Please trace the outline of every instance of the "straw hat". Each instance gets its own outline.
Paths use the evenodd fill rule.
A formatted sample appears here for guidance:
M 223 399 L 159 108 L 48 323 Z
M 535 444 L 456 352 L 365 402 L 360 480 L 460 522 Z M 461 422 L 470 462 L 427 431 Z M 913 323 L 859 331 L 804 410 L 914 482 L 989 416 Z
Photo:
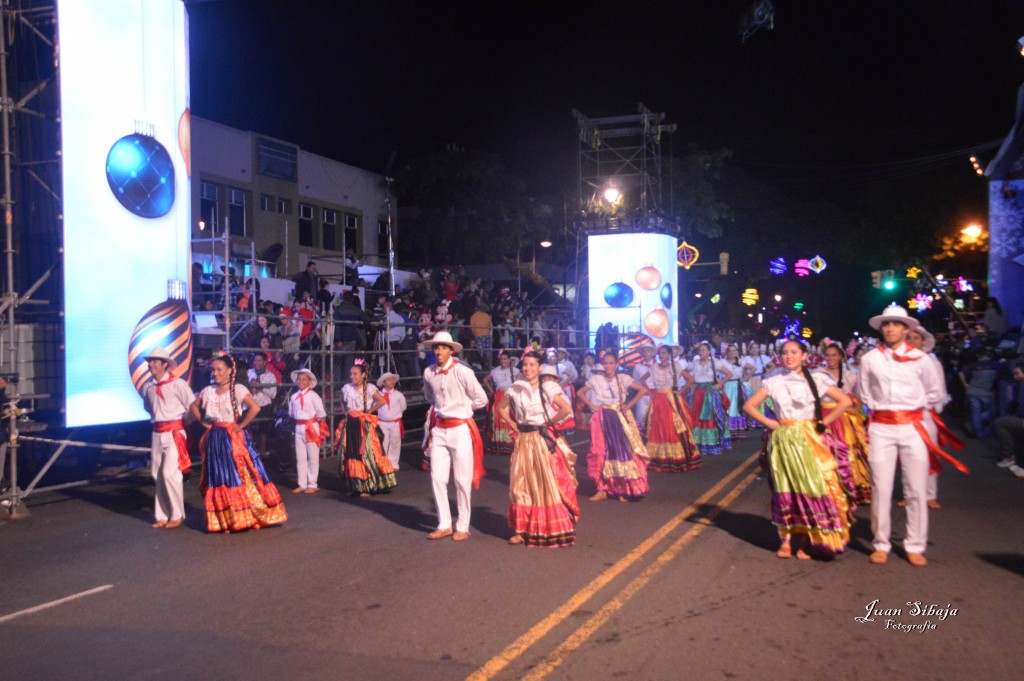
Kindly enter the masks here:
M 462 344 L 454 341 L 450 333 L 446 331 L 437 332 L 432 339 L 423 342 L 423 345 L 430 349 L 432 349 L 434 345 L 446 345 L 452 348 L 454 353 L 460 353 L 463 349 Z
M 886 308 L 882 314 L 871 317 L 868 324 L 874 329 L 879 330 L 884 322 L 891 321 L 902 323 L 906 326 L 908 330 L 916 330 L 919 325 L 918 320 L 910 316 L 905 308 L 894 304 Z
M 400 381 L 400 377 L 398 374 L 387 372 L 381 376 L 377 379 L 376 384 L 378 388 L 382 388 L 385 381 L 390 378 L 395 380 L 396 382 Z
M 308 369 L 304 368 L 291 372 L 291 379 L 292 383 L 297 383 L 297 379 L 299 375 L 304 374 L 308 376 L 311 380 L 310 389 L 314 388 L 317 384 L 317 378 L 313 372 Z
M 925 353 L 930 353 L 935 349 L 936 342 L 935 336 L 923 326 L 918 326 L 914 331 L 921 335 L 924 340 L 921 350 Z
M 166 361 L 169 370 L 173 370 L 177 366 L 177 362 L 173 359 L 165 348 L 157 348 L 143 357 L 147 361 L 153 359 Z
M 555 367 L 549 364 L 546 364 L 541 367 L 539 374 L 541 377 L 546 376 L 557 377 L 558 373 Z

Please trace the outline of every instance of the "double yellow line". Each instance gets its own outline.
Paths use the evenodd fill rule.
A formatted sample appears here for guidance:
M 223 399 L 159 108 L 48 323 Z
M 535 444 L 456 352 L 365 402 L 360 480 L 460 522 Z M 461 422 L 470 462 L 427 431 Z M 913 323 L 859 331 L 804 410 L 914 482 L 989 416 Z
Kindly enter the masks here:
M 562 605 L 470 675 L 467 681 L 487 681 L 491 679 L 575 612 L 601 589 L 634 564 L 751 466 L 757 460 L 758 454 L 754 454 L 617 562 L 599 575 Z M 757 470 L 753 470 L 691 528 L 659 555 L 646 569 L 570 635 L 523 679 L 537 681 L 549 675 L 573 652 L 579 648 L 678 554 L 680 550 L 702 532 L 716 515 L 735 500 L 756 478 Z

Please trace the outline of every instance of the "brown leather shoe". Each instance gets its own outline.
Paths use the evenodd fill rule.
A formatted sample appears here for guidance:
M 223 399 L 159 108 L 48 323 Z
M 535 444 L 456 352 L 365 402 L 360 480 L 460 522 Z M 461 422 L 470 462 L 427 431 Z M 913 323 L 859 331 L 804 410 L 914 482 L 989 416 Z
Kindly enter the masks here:
M 876 565 L 882 565 L 887 563 L 889 555 L 888 552 L 877 550 L 872 552 L 869 556 L 869 562 Z
M 453 541 L 463 541 L 468 540 L 471 536 L 469 532 L 456 531 L 453 535 Z
M 922 567 L 926 566 L 928 562 L 924 555 L 916 553 L 907 552 L 907 559 L 910 564 L 915 567 Z
M 450 527 L 446 529 L 439 529 L 432 532 L 427 536 L 428 540 L 438 540 L 447 537 L 452 536 L 453 531 Z

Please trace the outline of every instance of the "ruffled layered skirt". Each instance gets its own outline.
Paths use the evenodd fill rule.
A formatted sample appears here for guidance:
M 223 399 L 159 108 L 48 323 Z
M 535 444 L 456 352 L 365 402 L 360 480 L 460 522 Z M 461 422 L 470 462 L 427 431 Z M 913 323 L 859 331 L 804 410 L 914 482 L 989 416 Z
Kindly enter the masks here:
M 701 464 L 700 453 L 692 434 L 689 411 L 684 400 L 669 387 L 651 392 L 650 406 L 645 421 L 645 430 L 647 434 L 646 448 L 649 457 L 648 470 L 672 473 L 693 470 Z
M 794 535 L 806 535 L 812 547 L 833 555 L 843 552 L 850 539 L 851 509 L 839 472 L 836 457 L 815 429 L 813 420 L 780 421 L 780 427 L 772 433 L 767 459 L 772 486 L 771 507 L 772 522 L 777 528 L 780 537 L 784 539 Z
M 694 415 L 693 436 L 702 455 L 715 455 L 732 447 L 731 433 L 729 427 L 728 416 L 723 405 L 721 392 L 714 390 L 714 383 L 697 383 L 693 394 L 692 413 Z
M 347 485 L 350 492 L 354 494 L 375 494 L 386 493 L 398 485 L 393 467 L 383 451 L 375 417 L 365 414 L 355 415 L 351 413 L 346 418 L 343 431 L 344 437 L 342 445 L 343 456 L 339 463 L 340 473 Z
M 577 483 L 574 469 L 576 456 L 571 449 L 558 447 L 551 451 L 548 440 L 538 431 L 519 433 L 511 457 L 508 523 L 513 532 L 522 537 L 526 546 L 537 547 L 557 547 L 572 546 L 575 542 L 575 527 L 580 515 L 576 491 Z
M 859 408 L 853 407 L 844 412 L 843 417 L 829 425 L 829 430 L 837 441 L 841 443 L 847 452 L 851 482 L 855 493 L 856 504 L 871 504 L 871 473 L 867 458 L 867 434 L 865 426 L 866 420 Z M 824 415 L 829 414 L 835 407 L 835 403 L 824 402 L 822 406 Z
M 513 450 L 515 433 L 505 421 L 501 419 L 495 407 L 500 404 L 505 394 L 505 390 L 495 390 L 494 394 L 488 409 L 484 432 L 485 451 L 490 454 L 509 455 Z
M 591 446 L 587 460 L 588 475 L 595 483 L 599 492 L 605 492 L 608 496 L 630 500 L 637 500 L 645 496 L 649 490 L 647 471 L 647 451 L 641 439 L 634 417 L 630 411 L 624 411 L 616 405 L 604 405 L 594 415 L 591 422 Z
M 745 439 L 749 428 L 748 420 L 742 409 L 743 405 L 752 394 L 748 384 L 737 379 L 726 381 L 724 391 L 729 403 L 727 411 L 731 439 Z
M 284 523 L 288 518 L 279 490 L 268 478 L 259 453 L 253 445 L 248 432 L 231 430 L 232 423 L 217 423 L 201 437 L 202 470 L 199 489 L 204 501 L 207 530 L 211 532 L 232 532 Z

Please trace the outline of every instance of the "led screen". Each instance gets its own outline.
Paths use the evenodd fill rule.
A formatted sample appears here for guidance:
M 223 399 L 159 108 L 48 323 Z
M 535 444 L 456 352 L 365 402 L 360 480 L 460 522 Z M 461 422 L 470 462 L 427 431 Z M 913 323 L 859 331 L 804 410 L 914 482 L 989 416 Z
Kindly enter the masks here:
M 627 350 L 645 343 L 675 343 L 678 337 L 676 239 L 666 235 L 642 233 L 592 236 L 588 237 L 589 265 L 589 323 L 590 341 L 592 346 L 599 327 L 610 322 L 621 335 L 620 341 Z
M 187 21 L 182 0 L 60 0 L 58 8 L 62 133 L 67 426 L 123 422 L 147 418 L 135 387 L 143 379 L 140 355 L 158 345 L 192 356 L 186 302 L 168 301 L 168 281 L 188 281 L 190 208 L 189 183 L 190 142 L 188 104 Z M 129 368 L 130 352 L 135 364 Z

